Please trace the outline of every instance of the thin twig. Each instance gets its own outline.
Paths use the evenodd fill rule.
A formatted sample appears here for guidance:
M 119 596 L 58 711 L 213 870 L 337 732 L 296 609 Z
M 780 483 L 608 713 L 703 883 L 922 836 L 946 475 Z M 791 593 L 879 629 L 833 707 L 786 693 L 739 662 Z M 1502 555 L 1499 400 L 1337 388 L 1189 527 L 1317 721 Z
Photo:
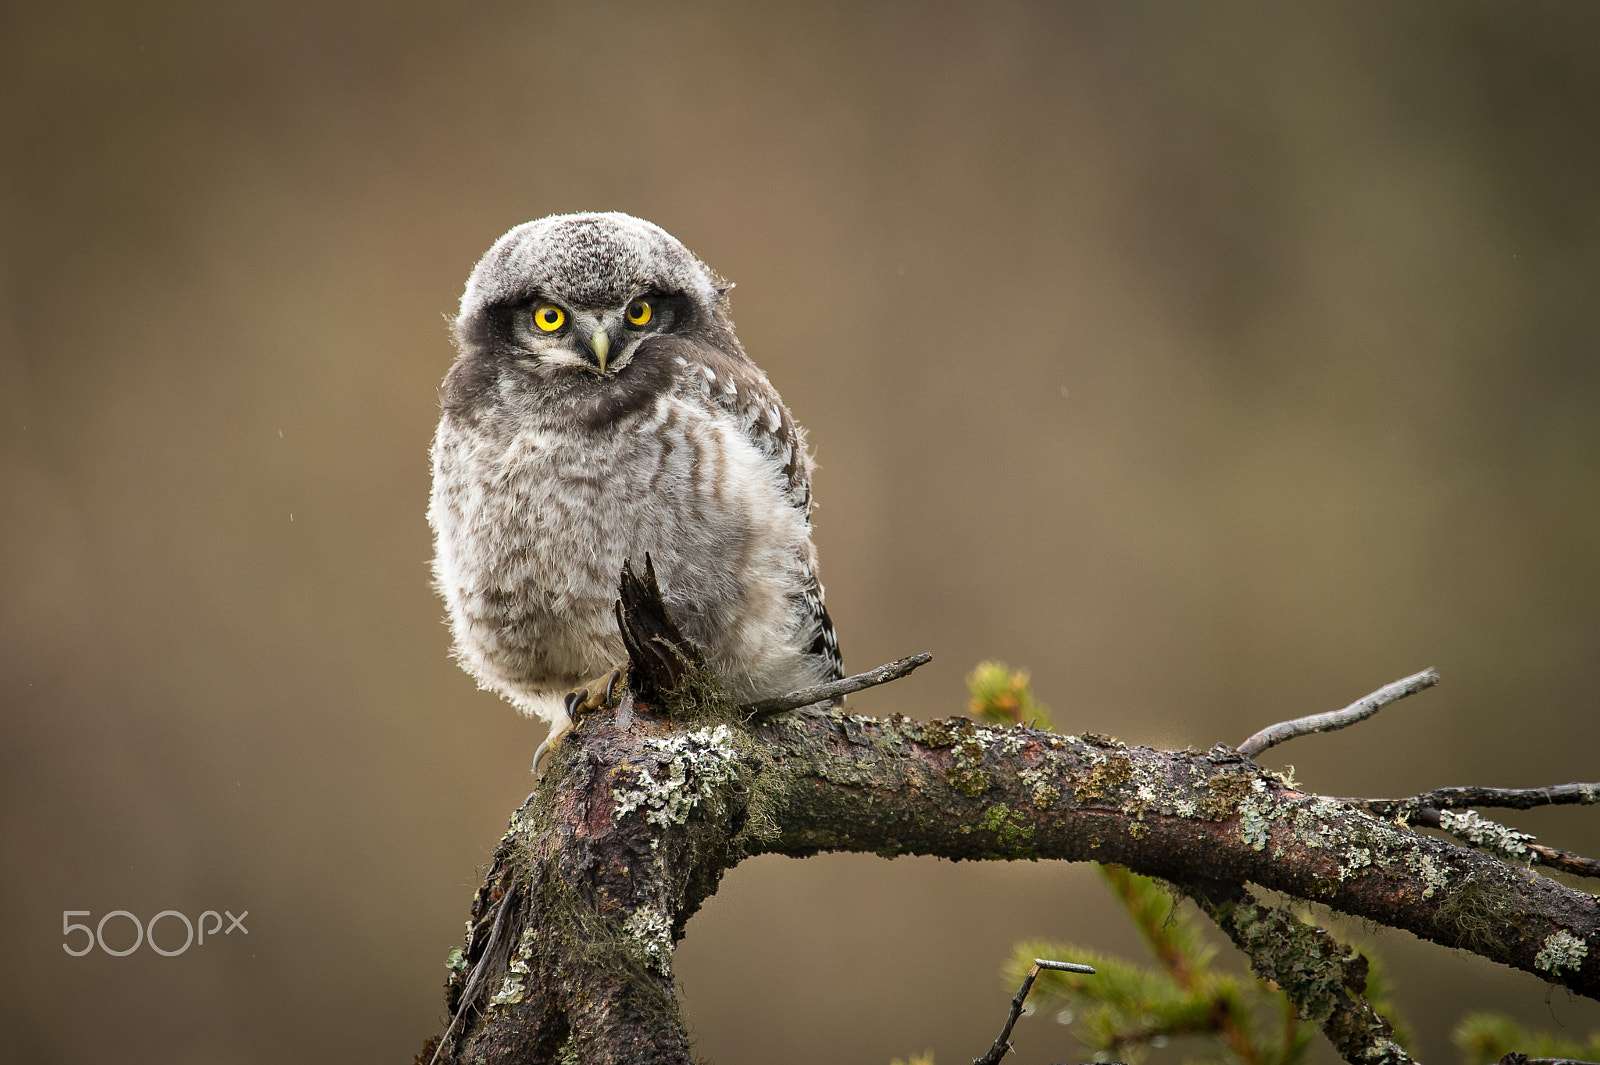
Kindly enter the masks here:
M 1036 977 L 1041 969 L 1046 969 L 1088 975 L 1094 975 L 1096 971 L 1092 966 L 1036 958 L 1011 1003 L 1010 1011 L 1001 1033 L 987 1053 L 974 1061 L 973 1065 L 997 1065 L 1010 1049 L 1009 1036 L 1023 1009 L 1026 998 Z
M 1312 715 L 1275 724 L 1258 731 L 1236 747 L 1240 754 L 1253 758 L 1274 746 L 1303 735 L 1338 730 L 1357 723 L 1375 714 L 1386 705 L 1439 683 L 1440 677 L 1434 669 L 1430 668 L 1381 688 L 1341 710 Z
M 1588 878 L 1600 878 L 1600 861 L 1582 856 L 1575 853 L 1531 842 L 1527 848 L 1537 859 L 1539 864 Z
M 1569 783 L 1541 788 L 1516 789 L 1469 786 L 1440 788 L 1405 799 L 1340 799 L 1376 816 L 1391 818 L 1407 808 L 1457 809 L 1471 807 L 1482 807 L 1504 809 L 1529 809 L 1549 805 L 1600 803 L 1600 783 Z
M 901 659 L 861 674 L 801 689 L 782 696 L 745 705 L 740 708 L 751 715 L 764 715 L 784 712 L 853 693 L 903 677 L 932 659 L 932 653 L 923 653 Z

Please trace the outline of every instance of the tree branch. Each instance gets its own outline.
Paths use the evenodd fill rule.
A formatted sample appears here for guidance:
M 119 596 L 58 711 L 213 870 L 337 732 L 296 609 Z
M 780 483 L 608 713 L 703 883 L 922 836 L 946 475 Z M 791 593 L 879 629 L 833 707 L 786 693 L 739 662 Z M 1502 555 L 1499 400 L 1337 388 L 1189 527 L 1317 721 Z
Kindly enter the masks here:
M 1334 959 L 1335 989 L 1353 986 L 1354 963 L 1330 939 L 1308 939 L 1243 893 L 1246 882 L 1479 954 L 1591 997 L 1600 997 L 1600 905 L 1594 897 L 1489 855 L 1425 835 L 1337 800 L 1299 792 L 1225 745 L 1204 754 L 1131 747 L 1105 737 L 982 727 L 965 718 L 918 722 L 897 715 L 881 720 L 814 708 L 761 718 L 730 704 L 665 613 L 647 559 L 644 576 L 627 575 L 618 612 L 631 654 L 628 689 L 616 711 L 588 714 L 565 736 L 535 792 L 514 816 L 475 903 L 463 961 L 449 979 L 447 1003 L 456 1017 L 440 1046 L 440 1059 L 486 1063 L 689 1063 L 689 1049 L 672 984 L 671 955 L 689 920 L 729 869 L 749 856 L 773 853 L 801 857 L 825 851 L 939 855 L 950 859 L 1097 859 L 1196 888 L 1260 967 L 1293 965 L 1295 952 Z M 1335 1041 L 1350 1060 L 1400 1062 L 1371 1017 L 1340 1007 L 1357 1027 Z M 1269 958 L 1251 931 L 1273 927 L 1304 940 Z M 1398 686 L 1432 684 L 1422 673 Z
M 1237 746 L 1238 753 L 1254 758 L 1270 748 L 1300 736 L 1343 729 L 1372 716 L 1390 703 L 1438 684 L 1440 679 L 1436 671 L 1431 668 L 1387 685 L 1340 710 L 1311 715 L 1275 724 L 1257 732 Z
M 526 926 L 505 974 L 516 988 L 491 1003 L 468 1033 L 461 1054 L 480 1061 L 549 1061 L 570 1034 L 583 1061 L 689 1061 L 669 978 L 672 945 L 725 870 L 756 853 L 802 856 L 832 850 L 974 859 L 1056 858 L 1115 862 L 1168 880 L 1251 882 L 1507 964 L 1592 998 L 1600 993 L 1600 907 L 1593 897 L 1476 851 L 1412 832 L 1330 799 L 1296 792 L 1231 752 L 1164 752 L 1029 730 L 978 727 L 963 717 L 925 723 L 809 710 L 750 726 L 731 708 L 682 708 L 672 717 L 632 700 L 632 714 L 591 714 L 568 736 L 531 802 L 514 818 L 489 879 L 514 876 L 527 886 Z
M 1473 846 L 1479 847 L 1508 860 L 1543 865 L 1585 877 L 1600 877 L 1600 862 L 1566 851 L 1536 843 L 1534 836 L 1481 817 L 1471 810 L 1461 813 L 1424 807 L 1402 812 L 1403 824 L 1440 829 Z
M 1405 799 L 1341 799 L 1380 817 L 1396 817 L 1406 808 L 1431 808 L 1437 810 L 1476 807 L 1523 810 L 1549 805 L 1600 803 L 1600 783 L 1571 783 L 1540 788 L 1516 789 L 1469 786 L 1440 788 Z

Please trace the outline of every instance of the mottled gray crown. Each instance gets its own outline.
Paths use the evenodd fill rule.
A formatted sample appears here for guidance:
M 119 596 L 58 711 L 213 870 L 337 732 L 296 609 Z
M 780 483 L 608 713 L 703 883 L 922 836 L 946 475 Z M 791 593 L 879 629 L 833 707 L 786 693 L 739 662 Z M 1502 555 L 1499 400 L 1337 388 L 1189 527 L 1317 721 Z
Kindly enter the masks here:
M 642 292 L 652 290 L 687 295 L 710 310 L 719 304 L 718 278 L 680 242 L 655 224 L 621 212 L 553 215 L 513 227 L 494 244 L 473 270 L 462 298 L 461 316 L 490 305 L 526 301 L 538 294 L 580 308 L 615 308 Z

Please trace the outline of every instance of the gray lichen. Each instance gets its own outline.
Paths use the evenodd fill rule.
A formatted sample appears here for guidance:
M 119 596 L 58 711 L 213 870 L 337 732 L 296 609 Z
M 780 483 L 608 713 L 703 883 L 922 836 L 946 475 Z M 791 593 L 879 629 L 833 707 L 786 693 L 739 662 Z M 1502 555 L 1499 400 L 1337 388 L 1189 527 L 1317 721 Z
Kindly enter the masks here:
M 1349 847 L 1341 855 L 1341 862 L 1339 870 L 1339 879 L 1343 881 L 1348 879 L 1357 871 L 1373 864 L 1371 851 L 1364 847 Z
M 1570 969 L 1576 972 L 1581 966 L 1589 950 L 1585 941 L 1565 930 L 1559 930 L 1545 939 L 1534 963 L 1536 968 L 1549 972 L 1553 975 L 1560 973 L 1564 969 Z
M 1108 754 L 1092 752 L 1093 766 L 1074 787 L 1076 800 L 1080 803 L 1106 800 L 1108 791 L 1119 789 L 1133 777 L 1133 762 L 1127 755 L 1120 752 Z
M 1373 1065 L 1384 1065 L 1384 1063 L 1397 1063 L 1408 1062 L 1412 1060 L 1402 1047 L 1391 1039 L 1379 1037 L 1374 1039 L 1364 1050 L 1362 1055 L 1365 1061 L 1369 1062 Z
M 1456 811 L 1447 809 L 1440 812 L 1440 821 L 1442 829 L 1458 838 L 1510 860 L 1526 860 L 1530 854 L 1527 843 L 1535 839 L 1532 835 L 1518 831 L 1482 817 L 1473 810 Z
M 1262 812 L 1254 804 L 1242 806 L 1239 826 L 1241 838 L 1256 851 L 1263 851 L 1269 840 L 1269 824 Z
M 1407 867 L 1423 888 L 1420 896 L 1425 899 L 1433 897 L 1435 893 L 1449 886 L 1449 879 L 1445 871 L 1439 867 L 1432 857 L 1422 852 L 1414 851 L 1408 853 L 1406 857 Z
M 645 821 L 662 828 L 684 824 L 693 810 L 722 787 L 738 778 L 738 759 L 732 732 L 725 723 L 662 739 L 647 737 L 641 740 L 641 746 L 657 757 L 660 780 L 645 766 L 636 764 L 631 767 L 635 778 L 632 787 L 613 787 L 616 821 L 636 810 L 642 810 Z
M 636 943 L 645 960 L 662 975 L 670 978 L 673 947 L 671 935 L 672 925 L 667 915 L 654 908 L 646 906 L 635 911 L 624 924 L 624 930 Z
M 1061 792 L 1051 782 L 1051 767 L 1048 763 L 1043 766 L 1023 770 L 1019 775 L 1020 781 L 1028 791 L 1034 807 L 1041 810 L 1047 809 L 1059 800 Z
M 491 1006 L 502 1006 L 514 1004 L 521 1002 L 525 995 L 525 989 L 520 977 L 508 973 L 504 979 L 501 986 L 489 1001 Z
M 986 740 L 993 740 L 988 734 L 979 729 L 953 745 L 953 765 L 947 774 L 947 781 L 958 791 L 972 798 L 980 798 L 994 785 L 992 779 L 983 766 L 984 753 L 987 745 Z

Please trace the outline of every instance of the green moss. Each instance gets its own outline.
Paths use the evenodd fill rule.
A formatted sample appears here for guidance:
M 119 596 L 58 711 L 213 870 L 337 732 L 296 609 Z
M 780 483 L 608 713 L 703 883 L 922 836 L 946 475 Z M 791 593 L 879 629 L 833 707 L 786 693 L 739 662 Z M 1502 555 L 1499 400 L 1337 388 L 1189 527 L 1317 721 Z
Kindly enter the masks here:
M 575 964 L 602 968 L 614 974 L 626 988 L 627 1004 L 650 1023 L 681 1023 L 678 1006 L 670 990 L 670 983 L 662 977 L 665 959 L 654 955 L 640 933 L 656 931 L 628 925 L 619 915 L 603 916 L 579 894 L 571 883 L 556 875 L 538 879 L 535 898 L 530 905 L 540 913 L 540 933 L 559 942 L 559 954 Z
M 675 719 L 699 720 L 710 719 L 718 721 L 743 720 L 734 705 L 726 696 L 714 672 L 708 667 L 701 666 L 688 671 L 673 690 L 665 696 L 665 709 Z
M 1013 811 L 1005 803 L 998 803 L 987 808 L 977 827 L 981 830 L 994 832 L 998 857 L 1032 859 L 1037 855 L 1033 845 L 1034 828 L 1021 814 Z

